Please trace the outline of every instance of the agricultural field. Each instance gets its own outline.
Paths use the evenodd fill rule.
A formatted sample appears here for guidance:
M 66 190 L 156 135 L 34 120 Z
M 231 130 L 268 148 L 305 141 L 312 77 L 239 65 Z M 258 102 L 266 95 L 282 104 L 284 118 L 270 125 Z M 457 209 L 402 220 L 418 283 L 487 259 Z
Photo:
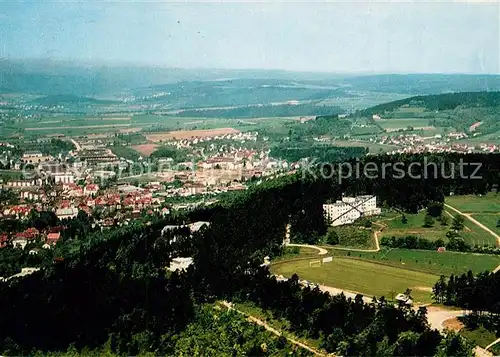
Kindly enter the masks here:
M 231 134 L 236 134 L 241 131 L 231 128 L 221 128 L 219 129 L 197 130 L 181 130 L 158 133 L 147 134 L 146 137 L 149 141 L 156 142 L 161 142 L 165 140 L 178 139 L 186 139 L 198 137 L 210 137 Z
M 136 151 L 141 155 L 145 157 L 149 157 L 154 151 L 156 151 L 159 146 L 156 144 L 143 144 L 139 145 L 135 145 L 131 146 L 132 149 Z
M 334 250 L 334 255 L 339 256 L 350 257 L 354 259 L 359 259 L 376 262 L 396 267 L 439 275 L 461 274 L 471 270 L 475 273 L 494 270 L 500 263 L 500 256 L 496 255 L 471 253 L 451 252 L 449 251 L 443 252 L 382 247 L 381 251 L 377 252 L 351 252 L 339 250 Z
M 405 118 L 403 119 L 384 119 L 376 120 L 376 123 L 380 125 L 383 128 L 389 131 L 391 130 L 405 129 L 410 126 L 416 129 L 417 128 L 431 127 L 428 119 L 416 118 Z
M 424 219 L 427 212 L 423 211 L 416 214 L 406 214 L 407 222 L 405 225 L 402 221 L 401 216 L 382 222 L 388 226 L 381 234 L 381 237 L 386 236 L 390 237 L 393 236 L 398 237 L 412 235 L 434 241 L 440 239 L 447 242 L 446 233 L 450 230 L 450 226 L 454 212 L 445 213 L 448 218 L 448 225 L 443 226 L 436 218 L 432 227 L 424 227 Z M 464 225 L 464 229 L 459 235 L 468 243 L 472 245 L 482 245 L 487 244 L 492 245 L 496 245 L 496 239 L 490 234 L 470 221 L 465 220 Z
M 26 136 L 36 136 L 56 133 L 65 135 L 76 136 L 100 133 L 116 132 L 121 133 L 132 133 L 142 131 L 151 131 L 196 130 L 205 130 L 225 128 L 234 128 L 242 132 L 266 130 L 284 135 L 288 134 L 288 128 L 284 128 L 285 123 L 296 123 L 299 118 L 293 117 L 256 118 L 248 119 L 214 118 L 192 117 L 178 117 L 170 115 L 161 115 L 145 114 L 129 116 L 129 115 L 116 114 L 111 116 L 98 116 L 68 115 L 46 116 L 34 119 L 27 119 L 10 123 L 5 123 L 0 128 L 0 135 L 6 137 L 18 132 Z
M 382 296 L 393 298 L 398 293 L 404 292 L 408 288 L 412 289 L 412 295 L 416 303 L 427 303 L 432 302 L 431 295 L 432 287 L 438 279 L 438 275 L 398 268 L 392 266 L 359 260 L 334 257 L 333 262 L 321 264 L 321 266 L 311 267 L 308 259 L 304 260 L 277 262 L 270 267 L 273 273 L 289 277 L 295 273 L 302 279 L 308 280 L 316 283 L 350 291 L 368 296 Z

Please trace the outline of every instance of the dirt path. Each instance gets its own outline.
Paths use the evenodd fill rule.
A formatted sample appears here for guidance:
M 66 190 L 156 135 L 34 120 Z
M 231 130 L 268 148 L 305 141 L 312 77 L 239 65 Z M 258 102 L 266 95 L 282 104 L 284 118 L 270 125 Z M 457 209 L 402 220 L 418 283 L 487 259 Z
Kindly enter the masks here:
M 282 334 L 282 332 L 268 325 L 266 322 L 259 319 L 240 310 L 234 308 L 232 303 L 225 301 L 221 302 L 221 304 L 230 310 L 233 310 L 247 317 L 249 321 L 250 321 L 258 325 L 264 327 L 268 331 L 278 336 L 283 336 L 291 343 L 297 346 L 307 350 L 317 356 L 334 356 L 331 354 L 327 354 L 317 350 L 299 341 Z
M 454 217 L 449 211 L 445 210 L 445 212 L 450 218 L 454 219 Z M 464 227 L 465 230 L 470 232 L 472 230 L 469 227 L 465 226 Z

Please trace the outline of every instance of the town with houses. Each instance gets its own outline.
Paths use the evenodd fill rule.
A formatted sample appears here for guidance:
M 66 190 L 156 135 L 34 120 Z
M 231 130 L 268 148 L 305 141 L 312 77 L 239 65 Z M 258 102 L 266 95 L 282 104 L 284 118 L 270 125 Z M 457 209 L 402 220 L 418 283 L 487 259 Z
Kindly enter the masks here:
M 229 194 L 234 191 L 246 190 L 249 186 L 277 176 L 294 173 L 299 164 L 271 158 L 268 150 L 248 149 L 243 142 L 255 140 L 255 135 L 238 133 L 233 135 L 222 135 L 218 137 L 171 140 L 165 145 L 191 152 L 185 162 L 166 157 L 153 160 L 140 157 L 137 161 L 127 160 L 114 154 L 105 135 L 68 139 L 73 145 L 73 150 L 55 155 L 44 154 L 41 150 L 27 150 L 15 157 L 11 151 L 13 144 L 1 143 L 2 158 L 12 169 L 7 171 L 24 173 L 23 177 L 3 177 L 1 185 L 2 192 L 10 192 L 10 200 L 1 200 L 0 218 L 26 221 L 32 212 L 53 212 L 60 222 L 66 222 L 82 214 L 93 218 L 93 227 L 104 228 L 120 225 L 127 225 L 136 218 L 153 215 L 165 216 L 177 210 L 191 209 L 200 205 L 210 205 L 217 201 L 219 194 Z M 49 249 L 61 239 L 64 223 L 41 231 L 31 226 L 19 232 L 3 233 L 0 237 L 0 248 L 10 244 L 24 248 L 32 242 L 42 240 L 42 248 Z M 206 148 L 198 149 L 199 144 L 207 144 Z

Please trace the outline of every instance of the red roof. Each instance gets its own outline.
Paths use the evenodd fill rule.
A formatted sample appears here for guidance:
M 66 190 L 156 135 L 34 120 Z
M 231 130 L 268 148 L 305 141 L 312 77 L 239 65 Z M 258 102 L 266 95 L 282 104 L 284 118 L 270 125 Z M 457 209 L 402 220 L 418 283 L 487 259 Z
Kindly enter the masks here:
M 60 233 L 49 233 L 47 236 L 47 240 L 54 241 L 56 241 L 60 239 Z

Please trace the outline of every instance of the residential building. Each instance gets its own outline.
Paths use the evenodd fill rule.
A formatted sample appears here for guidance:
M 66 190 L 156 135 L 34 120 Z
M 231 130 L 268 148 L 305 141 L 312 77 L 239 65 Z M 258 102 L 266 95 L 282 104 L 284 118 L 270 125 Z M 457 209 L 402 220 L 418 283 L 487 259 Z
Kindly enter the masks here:
M 70 207 L 68 208 L 61 208 L 56 210 L 56 215 L 60 220 L 65 219 L 70 219 L 76 217 L 78 213 L 78 209 L 75 207 Z
M 27 151 L 23 154 L 22 159 L 21 159 L 23 163 L 28 164 L 37 164 L 41 162 L 48 161 L 49 157 L 48 156 L 44 156 L 42 152 L 38 151 Z

